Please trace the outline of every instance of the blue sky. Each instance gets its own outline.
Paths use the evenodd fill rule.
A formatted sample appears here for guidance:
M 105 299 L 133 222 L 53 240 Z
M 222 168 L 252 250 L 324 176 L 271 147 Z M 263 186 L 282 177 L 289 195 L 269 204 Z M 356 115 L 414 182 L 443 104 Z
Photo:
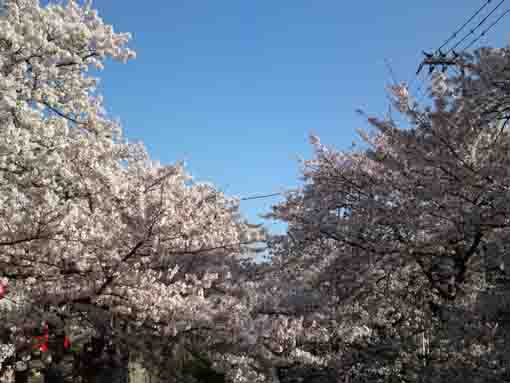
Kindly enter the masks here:
M 385 60 L 391 64 L 397 80 L 411 80 L 424 50 L 434 50 L 485 1 L 480 0 L 428 1 L 389 0 L 385 1 L 267 0 L 247 1 L 173 0 L 130 1 L 111 0 L 94 2 L 105 22 L 113 24 L 115 30 L 133 33 L 132 46 L 139 57 L 126 65 L 110 63 L 101 74 L 101 91 L 104 95 L 107 109 L 112 116 L 120 118 L 126 135 L 130 140 L 143 140 L 153 157 L 165 164 L 185 159 L 189 171 L 197 181 L 212 182 L 229 195 L 247 196 L 277 192 L 300 185 L 298 157 L 310 158 L 312 154 L 307 137 L 312 132 L 320 136 L 322 141 L 341 149 L 347 148 L 357 137 L 354 129 L 368 126 L 356 112 L 358 107 L 373 115 L 384 115 L 388 105 L 384 87 L 392 81 Z M 262 222 L 256 215 L 266 212 L 278 198 L 242 202 L 242 211 L 251 221 Z M 489 33 L 481 42 L 501 45 L 507 41 L 509 16 Z M 267 224 L 272 231 L 282 231 L 283 225 Z M 509 8 L 510 4 L 504 4 L 495 16 Z

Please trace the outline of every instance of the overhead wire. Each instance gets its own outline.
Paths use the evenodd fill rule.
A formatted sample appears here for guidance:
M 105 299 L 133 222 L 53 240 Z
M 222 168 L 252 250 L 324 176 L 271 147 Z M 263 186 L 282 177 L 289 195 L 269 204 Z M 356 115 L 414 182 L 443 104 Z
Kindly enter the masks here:
M 474 34 L 505 1 L 506 0 L 501 0 L 479 23 L 451 47 L 446 53 L 442 53 L 442 49 L 458 37 L 459 33 L 467 27 L 477 16 L 481 14 L 484 9 L 489 6 L 492 0 L 486 0 L 462 25 L 458 28 L 442 43 L 440 47 L 435 50 L 435 54 L 447 55 L 453 51 L 466 40 L 470 36 Z M 424 98 L 425 94 L 423 88 L 429 76 L 428 74 L 421 80 L 419 85 L 413 93 L 417 93 L 417 98 L 420 102 Z M 510 13 L 510 9 L 502 15 L 493 23 L 479 36 L 466 46 L 464 49 L 468 48 L 478 41 L 482 37 L 496 24 L 507 14 Z M 408 88 L 411 93 L 412 87 L 418 78 L 418 75 L 414 76 L 412 81 Z
M 458 36 L 459 32 L 460 32 L 477 16 L 482 12 L 484 8 L 488 6 L 491 2 L 493 0 L 488 0 L 460 27 L 445 41 L 443 43 L 436 51 L 436 53 L 442 52 L 441 51 L 442 47 L 443 48 Z
M 506 0 L 502 0 L 477 24 L 477 26 L 476 27 L 472 29 L 461 39 L 445 53 L 447 54 L 453 51 L 465 41 L 466 41 L 469 36 L 474 34 L 489 18 Z
M 265 199 L 283 195 L 283 193 L 281 192 L 279 193 L 274 193 L 262 195 L 258 195 L 240 198 L 240 201 L 245 201 L 259 199 Z
M 494 22 L 489 25 L 489 27 L 482 31 L 482 33 L 463 48 L 463 50 L 467 50 L 477 42 L 484 36 L 507 15 L 510 14 L 510 8 L 509 8 L 498 17 Z

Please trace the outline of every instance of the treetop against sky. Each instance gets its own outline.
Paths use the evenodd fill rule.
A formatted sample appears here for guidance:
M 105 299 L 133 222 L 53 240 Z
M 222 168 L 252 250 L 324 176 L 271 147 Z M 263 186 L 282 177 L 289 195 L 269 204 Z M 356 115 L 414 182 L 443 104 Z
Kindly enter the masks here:
M 435 0 L 411 3 L 401 0 L 389 2 L 349 2 L 290 0 L 246 3 L 231 0 L 223 2 L 173 1 L 153 0 L 149 4 L 137 2 L 94 2 L 103 18 L 118 30 L 130 31 L 134 37 L 130 44 L 137 53 L 137 59 L 126 65 L 108 65 L 101 75 L 100 90 L 105 94 L 107 111 L 120 119 L 127 137 L 144 141 L 153 157 L 165 164 L 185 159 L 188 169 L 197 179 L 211 181 L 227 194 L 243 197 L 277 192 L 298 187 L 299 156 L 307 158 L 313 155 L 307 137 L 312 132 L 340 149 L 349 147 L 353 140 L 359 140 L 355 129 L 367 126 L 365 119 L 355 112 L 360 108 L 370 114 L 383 115 L 389 107 L 384 87 L 393 81 L 387 67 L 386 60 L 391 66 L 397 81 L 411 81 L 422 56 L 421 50 L 433 51 L 465 20 L 481 5 L 479 0 L 470 0 L 460 3 Z M 279 198 L 244 201 L 241 209 L 251 220 L 258 221 L 257 215 L 266 212 Z M 497 25 L 479 44 L 490 42 L 501 47 L 507 35 L 504 25 Z M 276 223 L 271 229 L 281 232 L 285 226 Z

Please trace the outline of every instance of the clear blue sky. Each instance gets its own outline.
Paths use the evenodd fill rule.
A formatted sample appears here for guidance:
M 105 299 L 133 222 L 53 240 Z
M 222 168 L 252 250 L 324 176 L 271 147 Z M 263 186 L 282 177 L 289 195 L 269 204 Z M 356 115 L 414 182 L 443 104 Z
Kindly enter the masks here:
M 421 58 L 421 50 L 434 50 L 482 4 L 484 0 L 375 1 L 277 0 L 236 1 L 230 0 L 166 0 L 132 1 L 109 0 L 94 2 L 105 21 L 114 25 L 115 30 L 134 34 L 131 46 L 137 51 L 137 59 L 125 65 L 112 63 L 102 73 L 101 91 L 105 96 L 107 110 L 121 121 L 127 138 L 144 141 L 153 158 L 167 164 L 183 158 L 196 181 L 211 181 L 229 195 L 246 196 L 276 192 L 299 185 L 299 156 L 311 158 L 308 133 L 314 132 L 326 143 L 345 149 L 356 139 L 355 129 L 368 125 L 354 110 L 361 108 L 372 114 L 381 115 L 388 109 L 384 88 L 391 80 L 385 61 L 389 61 L 398 80 L 410 80 Z M 242 211 L 251 221 L 260 222 L 256 214 L 265 213 L 276 198 L 243 202 Z M 482 41 L 501 45 L 506 41 L 509 16 Z M 281 231 L 282 225 L 269 225 L 273 230 Z M 510 4 L 503 4 L 501 11 L 505 11 Z

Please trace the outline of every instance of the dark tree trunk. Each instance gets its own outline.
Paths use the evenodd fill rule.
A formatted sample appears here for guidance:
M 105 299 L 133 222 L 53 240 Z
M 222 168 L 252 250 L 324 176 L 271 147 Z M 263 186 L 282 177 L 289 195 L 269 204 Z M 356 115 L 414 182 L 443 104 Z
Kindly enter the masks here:
M 83 379 L 83 383 L 128 383 L 129 377 L 129 371 L 128 366 L 129 360 L 129 356 L 126 351 L 114 346 L 106 344 L 103 338 L 93 338 L 84 348 L 83 352 L 80 354 L 78 364 L 78 373 Z

